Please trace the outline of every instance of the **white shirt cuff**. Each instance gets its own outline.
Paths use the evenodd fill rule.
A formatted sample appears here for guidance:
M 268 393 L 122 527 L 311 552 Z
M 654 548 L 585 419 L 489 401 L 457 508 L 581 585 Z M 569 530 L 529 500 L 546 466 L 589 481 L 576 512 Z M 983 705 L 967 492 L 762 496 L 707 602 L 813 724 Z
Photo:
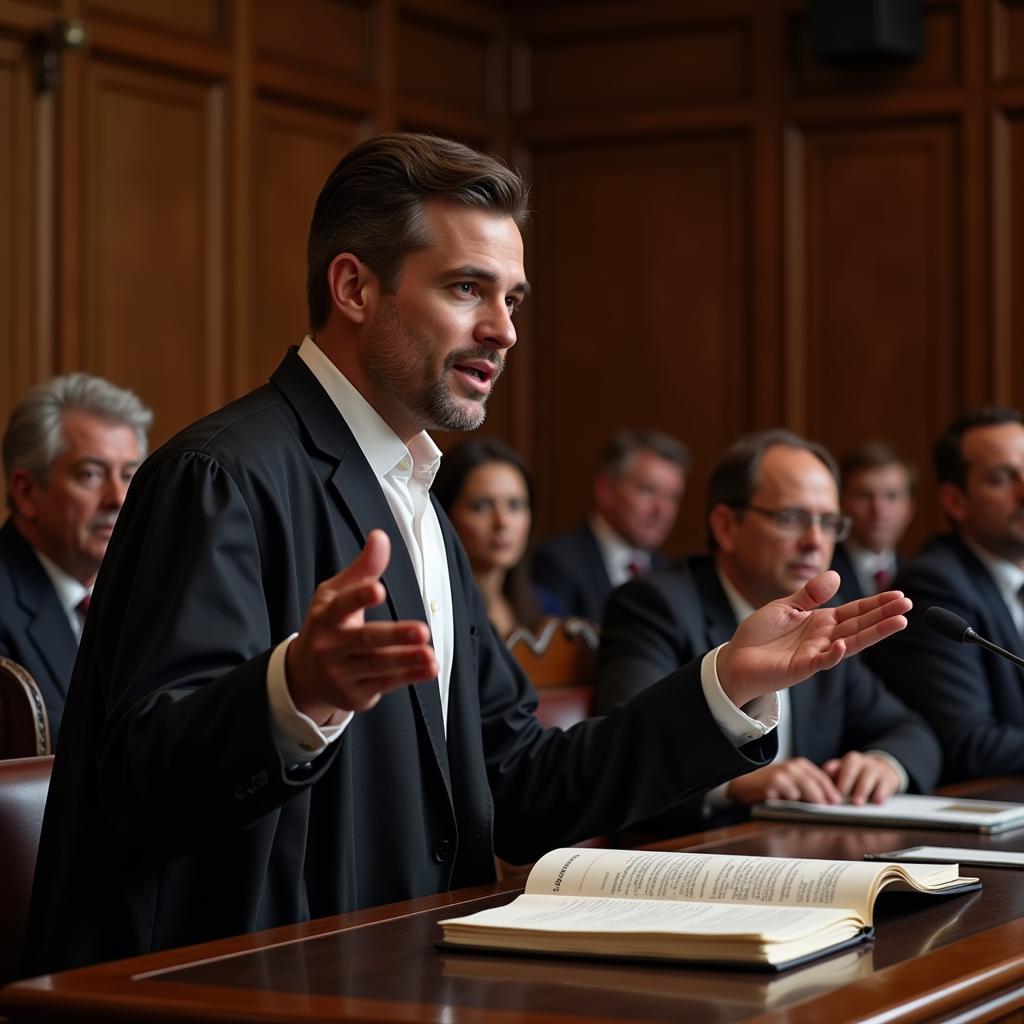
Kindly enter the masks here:
M 756 698 L 745 705 L 743 710 L 739 709 L 726 695 L 720 684 L 717 672 L 717 656 L 724 644 L 713 650 L 703 658 L 701 666 L 701 685 L 709 708 L 716 723 L 736 748 L 764 736 L 778 726 L 780 717 L 779 698 L 774 692 Z
M 270 711 L 272 737 L 282 758 L 289 767 L 294 767 L 307 765 L 341 735 L 353 717 L 351 711 L 341 724 L 319 727 L 311 719 L 296 708 L 288 690 L 285 666 L 285 657 L 288 647 L 298 633 L 294 633 L 274 648 L 269 660 L 267 672 L 267 687 Z

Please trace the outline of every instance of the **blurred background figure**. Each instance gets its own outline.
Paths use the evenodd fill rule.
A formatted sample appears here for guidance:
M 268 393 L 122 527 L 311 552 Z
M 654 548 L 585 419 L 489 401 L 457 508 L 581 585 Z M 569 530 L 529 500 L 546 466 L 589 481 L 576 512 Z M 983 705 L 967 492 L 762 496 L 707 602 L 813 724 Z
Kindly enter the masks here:
M 489 618 L 499 635 L 505 638 L 519 626 L 535 631 L 545 615 L 562 613 L 555 598 L 531 582 L 529 548 L 532 520 L 532 482 L 529 470 L 519 455 L 500 441 L 475 437 L 456 446 L 445 454 L 431 490 L 451 520 L 465 548 Z
M 145 454 L 152 415 L 133 392 L 119 388 L 103 379 L 80 372 L 53 378 L 28 392 L 12 412 L 3 435 L 3 459 L 10 516 L 0 531 L 0 653 L 15 660 L 31 673 L 44 696 L 52 743 L 56 745 L 67 690 L 93 586 L 130 481 Z
M 533 572 L 535 581 L 558 599 L 567 615 L 581 616 L 599 623 L 609 591 L 633 577 L 668 565 L 668 559 L 659 551 L 674 526 L 685 487 L 691 457 L 687 448 L 679 440 L 655 431 L 626 430 L 615 435 L 604 450 L 594 485 L 594 506 L 587 519 L 573 530 L 550 538 L 537 549 Z
M 901 564 L 897 548 L 914 515 L 915 509 L 914 494 L 918 478 L 918 471 L 889 441 L 871 440 L 857 447 L 840 461 L 842 512 L 851 519 L 851 530 L 848 539 L 836 546 L 832 566 L 842 577 L 841 592 L 848 601 L 888 589 Z

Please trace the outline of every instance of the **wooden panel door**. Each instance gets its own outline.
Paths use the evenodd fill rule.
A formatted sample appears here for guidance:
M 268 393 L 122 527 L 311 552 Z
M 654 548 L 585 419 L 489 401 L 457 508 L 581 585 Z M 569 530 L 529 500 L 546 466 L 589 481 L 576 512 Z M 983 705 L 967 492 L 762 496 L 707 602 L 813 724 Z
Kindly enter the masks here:
M 93 59 L 87 70 L 83 261 L 84 311 L 81 351 L 76 354 L 78 365 L 136 390 L 155 411 L 154 440 L 158 442 L 222 401 L 224 388 L 224 135 L 221 90 L 217 85 L 151 70 L 134 70 Z
M 963 361 L 960 345 L 957 243 L 959 222 L 955 174 L 956 124 L 942 123 L 792 129 L 787 152 L 787 338 L 789 365 L 788 420 L 838 453 L 869 437 L 887 436 L 913 454 L 925 454 L 958 408 L 957 370 Z M 907 543 L 911 547 L 939 525 L 929 473 L 925 473 L 919 516 Z
M 748 138 L 737 132 L 710 139 L 578 147 L 534 153 L 536 218 L 533 236 L 531 273 L 544 285 L 537 293 L 530 354 L 536 428 L 535 450 L 539 479 L 560 483 L 540 491 L 540 517 L 546 529 L 564 528 L 580 518 L 588 505 L 597 452 L 614 432 L 625 427 L 655 428 L 682 438 L 693 450 L 696 465 L 671 546 L 675 550 L 702 548 L 705 536 L 703 495 L 711 462 L 748 424 L 751 355 L 746 350 L 750 312 L 748 182 L 750 154 Z

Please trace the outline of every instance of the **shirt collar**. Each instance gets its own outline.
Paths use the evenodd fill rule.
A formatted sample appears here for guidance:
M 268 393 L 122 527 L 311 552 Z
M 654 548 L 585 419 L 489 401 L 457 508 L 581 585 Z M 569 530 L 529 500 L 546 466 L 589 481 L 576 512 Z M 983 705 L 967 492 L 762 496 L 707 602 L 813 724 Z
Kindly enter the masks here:
M 324 389 L 344 419 L 378 480 L 391 475 L 407 480 L 413 475 L 427 488 L 431 486 L 440 463 L 441 451 L 424 430 L 414 436 L 407 447 L 370 404 L 307 334 L 298 350 L 298 354 Z
M 632 548 L 597 511 L 593 511 L 588 520 L 606 564 L 614 565 L 628 576 L 628 567 L 635 561 L 644 561 L 649 565 L 650 557 L 648 552 Z
M 716 560 L 715 565 L 715 570 L 737 622 L 741 624 L 756 609 L 741 595 Z
M 1021 588 L 1024 584 L 1024 569 L 1011 562 L 996 555 L 981 546 L 962 533 L 961 538 L 965 544 L 985 566 L 1002 594 L 1009 601 L 1019 602 Z
M 867 577 L 871 577 L 879 571 L 889 571 L 894 569 L 896 564 L 896 551 L 888 551 L 876 552 L 864 547 L 849 537 L 844 543 L 848 555 L 857 572 Z
M 65 612 L 69 614 L 75 611 L 83 598 L 91 593 L 91 588 L 85 586 L 65 571 L 37 548 L 32 548 L 50 580 L 57 595 L 58 600 Z

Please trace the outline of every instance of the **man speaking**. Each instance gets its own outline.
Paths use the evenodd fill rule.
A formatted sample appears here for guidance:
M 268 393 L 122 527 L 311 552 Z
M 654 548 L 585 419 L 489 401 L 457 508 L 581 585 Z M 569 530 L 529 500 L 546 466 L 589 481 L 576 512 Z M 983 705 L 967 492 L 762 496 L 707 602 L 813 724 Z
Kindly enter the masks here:
M 512 319 L 527 293 L 521 234 L 527 190 L 518 175 L 490 157 L 433 136 L 393 135 L 373 139 L 349 153 L 329 177 L 316 204 L 309 239 L 309 337 L 288 353 L 268 384 L 186 429 L 149 458 L 133 481 L 97 585 L 72 683 L 41 841 L 25 967 L 37 973 L 275 926 L 493 879 L 495 854 L 518 862 L 647 815 L 771 759 L 776 745 L 770 727 L 776 691 L 903 627 L 909 602 L 891 593 L 837 609 L 818 608 L 837 588 L 834 573 L 811 580 L 796 594 L 749 617 L 729 644 L 666 678 L 616 713 L 563 731 L 542 729 L 534 717 L 535 695 L 490 628 L 465 555 L 428 491 L 441 455 L 425 430 L 475 428 L 516 335 Z

